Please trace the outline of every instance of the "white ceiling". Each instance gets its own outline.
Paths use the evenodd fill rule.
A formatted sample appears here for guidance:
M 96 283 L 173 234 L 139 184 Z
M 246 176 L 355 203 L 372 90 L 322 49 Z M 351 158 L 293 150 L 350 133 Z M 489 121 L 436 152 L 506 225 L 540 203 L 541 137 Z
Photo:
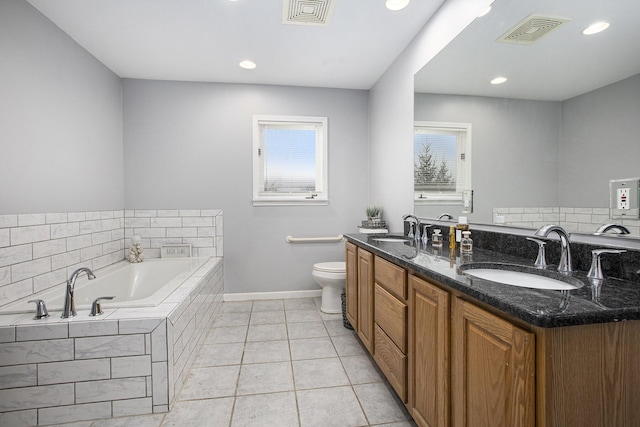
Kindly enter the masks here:
M 417 74 L 415 80 L 415 92 L 456 94 L 545 100 L 564 100 L 640 73 L 640 1 L 633 0 L 497 0 L 489 14 L 477 19 Z M 530 14 L 540 14 L 568 18 L 572 20 L 528 46 L 500 43 L 494 41 Z M 605 32 L 587 37 L 580 32 L 589 25 L 600 20 L 610 21 L 611 25 Z M 502 85 L 490 85 L 488 81 L 502 74 L 510 79 Z
M 31 4 L 120 77 L 125 78 L 285 85 L 361 89 L 370 89 L 389 66 L 431 17 L 444 0 L 413 0 L 406 9 L 394 12 L 387 10 L 383 0 L 335 0 L 335 8 L 327 26 L 282 25 L 283 0 L 29 0 Z M 250 59 L 257 63 L 257 68 L 251 71 L 238 68 L 238 61 Z

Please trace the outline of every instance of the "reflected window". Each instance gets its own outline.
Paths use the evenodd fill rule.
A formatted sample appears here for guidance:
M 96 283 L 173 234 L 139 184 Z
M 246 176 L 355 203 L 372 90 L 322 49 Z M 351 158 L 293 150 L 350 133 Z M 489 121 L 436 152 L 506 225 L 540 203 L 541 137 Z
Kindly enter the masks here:
M 448 204 L 463 200 L 463 193 L 467 190 L 471 190 L 471 124 L 461 123 L 416 122 L 414 130 L 414 191 L 416 203 L 433 204 Z

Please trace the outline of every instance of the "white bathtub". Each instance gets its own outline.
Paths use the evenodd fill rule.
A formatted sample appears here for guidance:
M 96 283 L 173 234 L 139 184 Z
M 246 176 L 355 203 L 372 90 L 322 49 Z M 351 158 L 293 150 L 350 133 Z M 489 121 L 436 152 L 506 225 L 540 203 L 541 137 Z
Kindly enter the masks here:
M 98 297 L 109 296 L 115 297 L 110 301 L 104 299 L 101 303 L 104 308 L 149 307 L 157 306 L 163 301 L 200 267 L 206 262 L 208 258 L 181 258 L 177 259 L 152 259 L 139 263 L 130 263 L 124 261 L 103 269 L 95 271 L 96 278 L 89 281 L 84 273 L 76 280 L 74 295 L 76 310 L 89 310 L 93 301 Z M 35 312 L 35 305 L 27 301 L 34 299 L 43 299 L 49 312 L 62 310 L 64 300 L 66 283 L 38 293 L 0 308 L 0 314 L 9 314 L 31 312 Z

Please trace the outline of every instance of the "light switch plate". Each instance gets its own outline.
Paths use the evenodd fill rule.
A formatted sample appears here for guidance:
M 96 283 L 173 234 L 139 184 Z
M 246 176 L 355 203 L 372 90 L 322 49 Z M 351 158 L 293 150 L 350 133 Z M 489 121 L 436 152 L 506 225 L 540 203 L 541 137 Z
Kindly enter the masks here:
M 610 180 L 610 217 L 613 219 L 636 219 L 640 218 L 639 200 L 640 196 L 640 178 L 630 178 L 626 179 Z

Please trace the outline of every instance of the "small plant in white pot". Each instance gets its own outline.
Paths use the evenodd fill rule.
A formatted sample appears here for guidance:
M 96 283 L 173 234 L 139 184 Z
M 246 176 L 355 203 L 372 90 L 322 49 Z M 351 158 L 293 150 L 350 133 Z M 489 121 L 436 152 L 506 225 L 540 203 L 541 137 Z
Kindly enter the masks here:
M 377 206 L 367 206 L 367 208 L 365 209 L 368 220 L 369 221 L 373 223 L 376 223 L 381 221 L 381 208 Z

